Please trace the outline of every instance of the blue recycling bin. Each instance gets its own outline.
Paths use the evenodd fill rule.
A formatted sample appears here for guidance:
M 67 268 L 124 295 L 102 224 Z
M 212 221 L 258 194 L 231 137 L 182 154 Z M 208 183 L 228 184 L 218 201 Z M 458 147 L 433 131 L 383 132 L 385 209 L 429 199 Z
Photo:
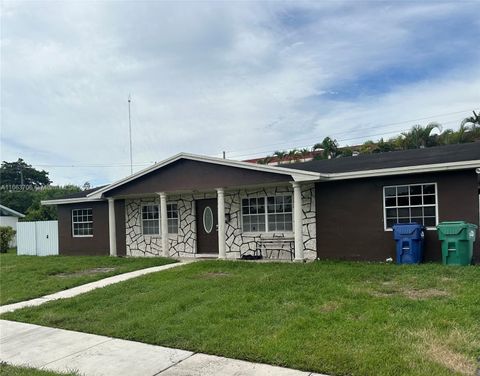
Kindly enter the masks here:
M 423 254 L 425 230 L 425 226 L 415 223 L 401 223 L 393 225 L 393 235 L 396 242 L 396 248 L 397 264 L 417 264 L 421 262 L 423 258 Z

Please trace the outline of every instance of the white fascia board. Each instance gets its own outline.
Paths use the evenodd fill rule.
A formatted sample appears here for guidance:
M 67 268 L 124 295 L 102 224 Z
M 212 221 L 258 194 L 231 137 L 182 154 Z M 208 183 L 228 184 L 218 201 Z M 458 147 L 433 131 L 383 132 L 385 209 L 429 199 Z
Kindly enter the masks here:
M 81 198 L 62 199 L 44 200 L 41 201 L 41 205 L 50 205 L 67 204 L 80 203 L 85 202 L 106 201 L 103 199 L 99 199 L 93 198 L 83 197 Z
M 25 215 L 12 209 L 0 204 L 0 208 L 4 211 L 8 213 L 13 214 L 11 215 L 17 217 L 21 218 L 25 217 Z
M 138 172 L 91 193 L 87 195 L 87 197 L 100 199 L 103 193 L 117 187 L 174 162 L 181 159 L 193 160 L 196 161 L 246 169 L 265 172 L 292 176 L 294 181 L 314 181 L 319 180 L 321 174 L 314 172 L 266 165 L 254 164 L 253 163 L 206 156 L 184 153 L 180 153 L 165 160 L 148 167 Z
M 475 160 L 471 161 L 453 162 L 446 163 L 423 165 L 411 166 L 394 168 L 370 170 L 340 173 L 322 173 L 320 181 L 325 181 L 342 180 L 362 178 L 387 176 L 396 175 L 422 173 L 448 171 L 479 168 L 480 166 L 480 160 Z

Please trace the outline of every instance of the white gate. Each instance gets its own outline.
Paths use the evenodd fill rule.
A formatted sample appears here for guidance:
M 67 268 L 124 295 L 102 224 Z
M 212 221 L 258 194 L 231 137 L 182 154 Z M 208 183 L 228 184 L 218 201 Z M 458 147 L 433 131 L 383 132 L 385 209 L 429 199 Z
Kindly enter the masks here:
M 18 222 L 17 227 L 17 255 L 36 255 L 41 256 L 54 255 L 58 255 L 58 221 L 40 221 L 36 222 Z

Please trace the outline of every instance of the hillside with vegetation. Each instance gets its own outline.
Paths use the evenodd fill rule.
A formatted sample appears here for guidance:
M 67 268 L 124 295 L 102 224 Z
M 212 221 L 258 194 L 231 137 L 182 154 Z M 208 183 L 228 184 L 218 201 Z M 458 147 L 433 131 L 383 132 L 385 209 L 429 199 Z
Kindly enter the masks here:
M 326 137 L 323 141 L 312 146 L 311 148 L 284 150 L 275 151 L 273 155 L 257 160 L 258 164 L 268 164 L 273 162 L 282 163 L 288 163 L 300 161 L 307 159 L 328 159 L 342 157 L 349 157 L 354 155 L 363 154 L 381 153 L 402 150 L 422 148 L 452 144 L 466 143 L 480 141 L 480 113 L 473 111 L 473 115 L 464 119 L 457 130 L 449 129 L 444 129 L 440 123 L 432 122 L 424 126 L 420 125 L 415 125 L 409 130 L 386 140 L 382 138 L 376 141 L 368 140 L 361 145 L 347 146 L 340 147 L 338 141 L 330 137 Z

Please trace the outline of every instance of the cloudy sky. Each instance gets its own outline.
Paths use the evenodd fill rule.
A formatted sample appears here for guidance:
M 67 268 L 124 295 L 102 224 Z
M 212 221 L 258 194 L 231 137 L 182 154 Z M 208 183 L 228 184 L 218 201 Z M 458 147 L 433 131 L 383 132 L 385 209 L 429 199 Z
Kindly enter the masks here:
M 128 112 L 127 101 L 130 92 L 132 97 L 133 148 L 135 171 L 181 151 L 218 156 L 225 150 L 228 158 L 243 159 L 264 155 L 279 149 L 310 146 L 330 135 L 347 144 L 355 144 L 370 138 L 393 135 L 417 123 L 440 122 L 447 128 L 457 128 L 461 120 L 480 107 L 480 1 L 424 1 L 226 2 L 94 1 L 2 1 L 1 27 L 1 159 L 11 161 L 21 157 L 31 164 L 46 169 L 56 184 L 106 183 L 129 174 Z

